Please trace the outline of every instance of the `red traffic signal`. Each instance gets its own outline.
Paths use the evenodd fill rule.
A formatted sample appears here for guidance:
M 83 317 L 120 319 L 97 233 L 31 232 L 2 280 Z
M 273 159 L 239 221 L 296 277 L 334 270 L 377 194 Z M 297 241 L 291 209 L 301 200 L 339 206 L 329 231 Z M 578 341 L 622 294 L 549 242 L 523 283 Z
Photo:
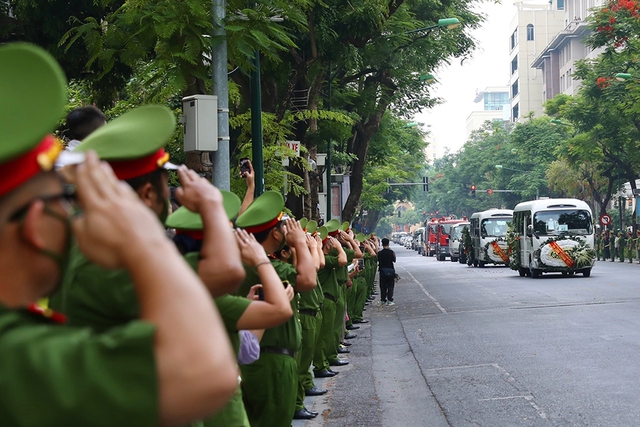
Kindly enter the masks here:
M 493 190 L 492 189 L 488 189 L 487 192 L 488 195 L 492 195 L 493 194 Z
M 474 197 L 475 197 L 476 193 L 476 187 L 475 185 L 471 185 L 471 196 Z

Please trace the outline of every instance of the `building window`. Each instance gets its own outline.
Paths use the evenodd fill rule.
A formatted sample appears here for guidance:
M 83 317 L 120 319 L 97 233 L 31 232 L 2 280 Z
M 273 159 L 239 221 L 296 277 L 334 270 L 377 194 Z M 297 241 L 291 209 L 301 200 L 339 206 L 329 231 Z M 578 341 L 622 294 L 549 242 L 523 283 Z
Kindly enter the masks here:
M 517 79 L 512 85 L 511 90 L 512 94 L 511 97 L 514 98 L 518 95 L 519 91 L 519 84 Z
M 518 59 L 517 54 L 512 61 L 511 64 L 511 74 L 513 74 L 517 71 L 518 67 Z
M 518 44 L 518 37 L 517 30 L 518 32 L 517 28 L 512 34 L 510 38 L 510 49 L 513 50 Z
M 519 118 L 519 104 L 516 104 L 512 109 L 512 121 L 516 122 L 515 121 Z
M 564 0 L 557 0 L 557 9 L 560 10 L 564 10 L 564 2 L 565 4 Z
M 534 39 L 534 27 L 532 24 L 528 24 L 526 28 L 527 32 L 527 41 L 533 41 Z

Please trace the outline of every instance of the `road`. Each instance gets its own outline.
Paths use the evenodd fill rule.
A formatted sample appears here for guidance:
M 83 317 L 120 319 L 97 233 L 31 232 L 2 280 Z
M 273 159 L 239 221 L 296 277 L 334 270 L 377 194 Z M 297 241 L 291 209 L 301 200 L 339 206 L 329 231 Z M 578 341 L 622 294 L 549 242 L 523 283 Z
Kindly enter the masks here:
M 392 246 L 398 257 L 396 269 L 401 278 L 396 287 L 396 307 L 367 306 L 366 317 L 372 322 L 362 325 L 347 357 L 351 364 L 336 369 L 341 373 L 330 379 L 316 380 L 317 384 L 330 390 L 325 396 L 306 398 L 307 407 L 322 413 L 316 419 L 308 421 L 294 420 L 294 427 L 347 426 L 385 427 L 548 426 L 640 426 L 640 264 L 597 262 L 590 278 L 545 275 L 538 279 L 518 277 L 517 273 L 505 267 L 474 268 L 448 261 L 440 262 L 399 246 Z

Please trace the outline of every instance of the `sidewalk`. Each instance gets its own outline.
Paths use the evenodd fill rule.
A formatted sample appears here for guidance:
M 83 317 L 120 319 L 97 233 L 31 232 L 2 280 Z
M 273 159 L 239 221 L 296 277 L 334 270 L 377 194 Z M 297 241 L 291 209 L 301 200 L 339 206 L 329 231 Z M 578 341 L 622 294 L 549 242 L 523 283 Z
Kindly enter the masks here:
M 400 292 L 395 299 L 396 305 L 391 307 L 378 307 L 376 300 L 366 307 L 365 316 L 371 323 L 359 324 L 360 330 L 352 331 L 359 336 L 351 340 L 350 355 L 340 355 L 351 363 L 347 366 L 335 368 L 341 374 L 329 379 L 316 379 L 316 385 L 330 390 L 326 395 L 318 397 L 308 397 L 305 401 L 307 408 L 321 413 L 317 418 L 309 421 L 294 420 L 293 427 L 332 427 L 355 426 L 378 427 L 444 427 L 449 426 L 431 392 L 406 339 L 402 324 L 397 315 L 397 310 L 403 310 L 403 302 L 409 302 L 411 292 Z M 404 275 L 400 267 L 400 274 L 403 278 L 399 284 L 404 291 L 416 284 Z

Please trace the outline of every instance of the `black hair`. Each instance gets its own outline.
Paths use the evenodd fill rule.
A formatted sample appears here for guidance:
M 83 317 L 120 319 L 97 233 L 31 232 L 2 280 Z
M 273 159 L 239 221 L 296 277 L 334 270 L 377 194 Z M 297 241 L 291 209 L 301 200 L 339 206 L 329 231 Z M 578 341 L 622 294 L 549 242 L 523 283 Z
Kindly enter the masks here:
M 94 106 L 87 106 L 74 109 L 66 116 L 66 127 L 67 125 L 66 135 L 68 138 L 82 141 L 85 138 L 94 131 L 106 123 L 106 117 L 101 110 Z
M 152 187 L 161 198 L 164 194 L 164 177 L 167 172 L 166 170 L 160 168 L 153 171 L 138 177 L 133 178 L 125 181 L 136 191 L 144 185 L 150 183 Z
M 200 252 L 202 249 L 202 240 L 198 240 L 188 235 L 184 234 L 176 234 L 173 238 L 173 240 L 180 253 L 183 255 L 193 252 Z
M 389 239 L 385 238 L 383 238 L 382 241 L 382 246 L 388 246 L 389 244 Z
M 271 231 L 275 228 L 280 226 L 281 222 L 278 222 L 277 224 L 263 231 L 257 233 L 253 233 L 258 243 L 263 243 L 268 237 Z
M 291 250 L 289 246 L 288 245 L 284 245 L 281 250 L 277 251 L 274 255 L 279 259 L 281 260 L 283 259 L 282 255 L 282 251 L 285 251 L 290 252 Z

